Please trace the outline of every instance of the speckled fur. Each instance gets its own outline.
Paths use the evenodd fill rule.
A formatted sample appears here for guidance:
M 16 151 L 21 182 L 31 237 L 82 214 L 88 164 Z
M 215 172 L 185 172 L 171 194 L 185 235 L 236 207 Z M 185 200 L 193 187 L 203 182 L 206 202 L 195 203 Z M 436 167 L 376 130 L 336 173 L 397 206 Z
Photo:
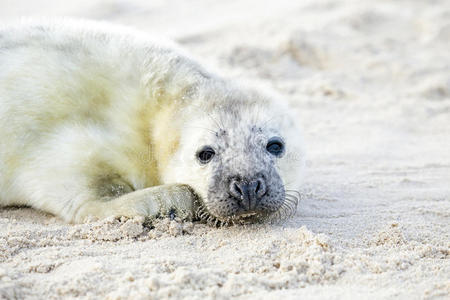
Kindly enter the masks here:
M 80 222 L 88 216 L 105 217 L 111 215 L 160 215 L 174 209 L 187 218 L 192 218 L 198 204 L 217 217 L 233 214 L 233 205 L 229 200 L 224 189 L 226 175 L 247 176 L 258 171 L 267 177 L 270 191 L 263 204 L 269 211 L 276 210 L 282 203 L 287 183 L 294 188 L 298 183 L 303 156 L 300 137 L 293 118 L 283 102 L 258 88 L 244 88 L 209 73 L 174 46 L 160 41 L 153 41 L 142 33 L 109 24 L 67 20 L 58 20 L 50 22 L 25 22 L 0 29 L 0 205 L 27 205 L 56 214 L 68 221 Z M 267 139 L 274 135 L 280 136 L 286 141 L 287 153 L 283 158 L 274 158 L 264 151 Z M 210 145 L 218 151 L 214 161 L 205 166 L 198 163 L 194 155 L 203 145 Z

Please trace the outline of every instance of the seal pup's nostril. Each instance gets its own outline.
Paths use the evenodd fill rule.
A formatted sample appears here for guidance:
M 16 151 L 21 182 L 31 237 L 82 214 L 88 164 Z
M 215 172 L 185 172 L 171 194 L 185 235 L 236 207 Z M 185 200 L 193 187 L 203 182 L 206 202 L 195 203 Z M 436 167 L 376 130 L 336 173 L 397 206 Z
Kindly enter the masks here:
M 243 197 L 243 193 L 244 193 L 241 187 L 241 183 L 239 180 L 233 179 L 232 179 L 230 183 L 230 188 L 229 186 L 230 193 L 232 196 L 239 199 Z
M 234 183 L 233 186 L 234 193 L 236 197 L 241 197 L 243 196 L 243 192 L 242 190 L 237 183 Z
M 258 200 L 262 198 L 266 193 L 266 186 L 265 181 L 261 178 L 259 178 L 256 180 L 257 184 L 255 192 L 256 196 Z

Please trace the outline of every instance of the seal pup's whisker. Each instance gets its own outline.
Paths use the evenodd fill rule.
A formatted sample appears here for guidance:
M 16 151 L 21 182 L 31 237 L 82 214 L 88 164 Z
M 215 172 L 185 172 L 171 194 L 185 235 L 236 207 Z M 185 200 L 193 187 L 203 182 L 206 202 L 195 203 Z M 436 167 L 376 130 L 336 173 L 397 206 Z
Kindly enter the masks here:
M 293 216 L 296 212 L 299 198 L 297 196 L 286 193 L 285 196 L 284 200 L 279 209 L 269 217 L 269 221 L 272 222 L 280 222 L 278 221 L 284 220 Z
M 206 111 L 204 107 L 201 107 L 197 105 L 193 104 L 192 106 L 197 109 L 200 113 L 205 113 L 210 120 L 212 121 L 219 131 L 223 131 L 225 129 L 223 129 L 224 127 L 223 122 L 220 122 L 214 118 L 210 112 Z M 214 132 L 216 132 L 215 130 Z
M 295 190 L 292 190 L 288 189 L 284 191 L 286 191 L 286 194 L 292 193 L 296 194 L 299 199 L 301 198 L 301 193 L 299 191 Z
M 197 126 L 187 126 L 184 128 L 195 128 L 202 129 L 208 131 L 214 135 L 218 134 L 216 133 L 218 132 L 211 129 L 205 127 Z
M 284 114 L 276 115 L 266 120 L 261 126 L 263 128 L 267 128 L 267 124 L 271 121 L 275 120 L 277 118 L 281 118 L 287 115 L 286 113 Z

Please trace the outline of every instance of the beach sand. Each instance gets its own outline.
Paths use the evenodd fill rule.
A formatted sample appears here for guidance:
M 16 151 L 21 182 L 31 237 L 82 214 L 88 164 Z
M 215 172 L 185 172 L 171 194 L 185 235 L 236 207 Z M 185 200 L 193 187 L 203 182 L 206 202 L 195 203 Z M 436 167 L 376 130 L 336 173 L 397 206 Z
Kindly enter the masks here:
M 213 228 L 205 225 L 162 220 L 151 229 L 139 218 L 110 219 L 69 226 L 56 217 L 28 208 L 0 208 L 0 299 L 72 299 L 164 299 L 170 297 L 188 299 L 317 299 L 450 299 L 450 2 L 445 0 L 321 1 L 260 1 L 254 0 L 234 1 L 119 1 L 83 0 L 74 2 L 41 0 L 27 2 L 21 0 L 0 2 L 0 22 L 6 22 L 20 16 L 69 16 L 105 20 L 134 27 L 175 40 L 212 69 L 226 76 L 240 80 L 258 81 L 282 94 L 292 105 L 302 125 L 307 152 L 307 167 L 301 188 L 302 198 L 295 216 L 283 224 Z

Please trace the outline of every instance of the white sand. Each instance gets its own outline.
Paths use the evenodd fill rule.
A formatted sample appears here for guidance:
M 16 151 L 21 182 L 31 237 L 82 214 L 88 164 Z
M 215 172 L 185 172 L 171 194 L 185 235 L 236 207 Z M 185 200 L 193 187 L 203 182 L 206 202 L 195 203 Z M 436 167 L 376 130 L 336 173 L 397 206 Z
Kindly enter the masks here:
M 111 219 L 90 224 L 66 225 L 56 218 L 33 210 L 12 208 L 0 210 L 0 298 L 78 298 L 139 299 L 176 297 L 194 299 L 238 297 L 260 299 L 369 299 L 398 298 L 403 299 L 450 298 L 450 4 L 448 0 L 416 1 L 412 0 L 348 1 L 329 0 L 225 1 L 101 1 L 5 1 L 0 2 L 0 20 L 4 21 L 20 15 L 67 15 L 103 19 L 130 25 L 174 38 L 209 65 L 231 77 L 261 81 L 285 95 L 293 104 L 303 124 L 308 148 L 308 172 L 301 190 L 304 196 L 296 216 L 285 224 L 215 229 L 200 225 L 159 222 L 155 231 L 142 226 L 143 219 L 121 220 Z

